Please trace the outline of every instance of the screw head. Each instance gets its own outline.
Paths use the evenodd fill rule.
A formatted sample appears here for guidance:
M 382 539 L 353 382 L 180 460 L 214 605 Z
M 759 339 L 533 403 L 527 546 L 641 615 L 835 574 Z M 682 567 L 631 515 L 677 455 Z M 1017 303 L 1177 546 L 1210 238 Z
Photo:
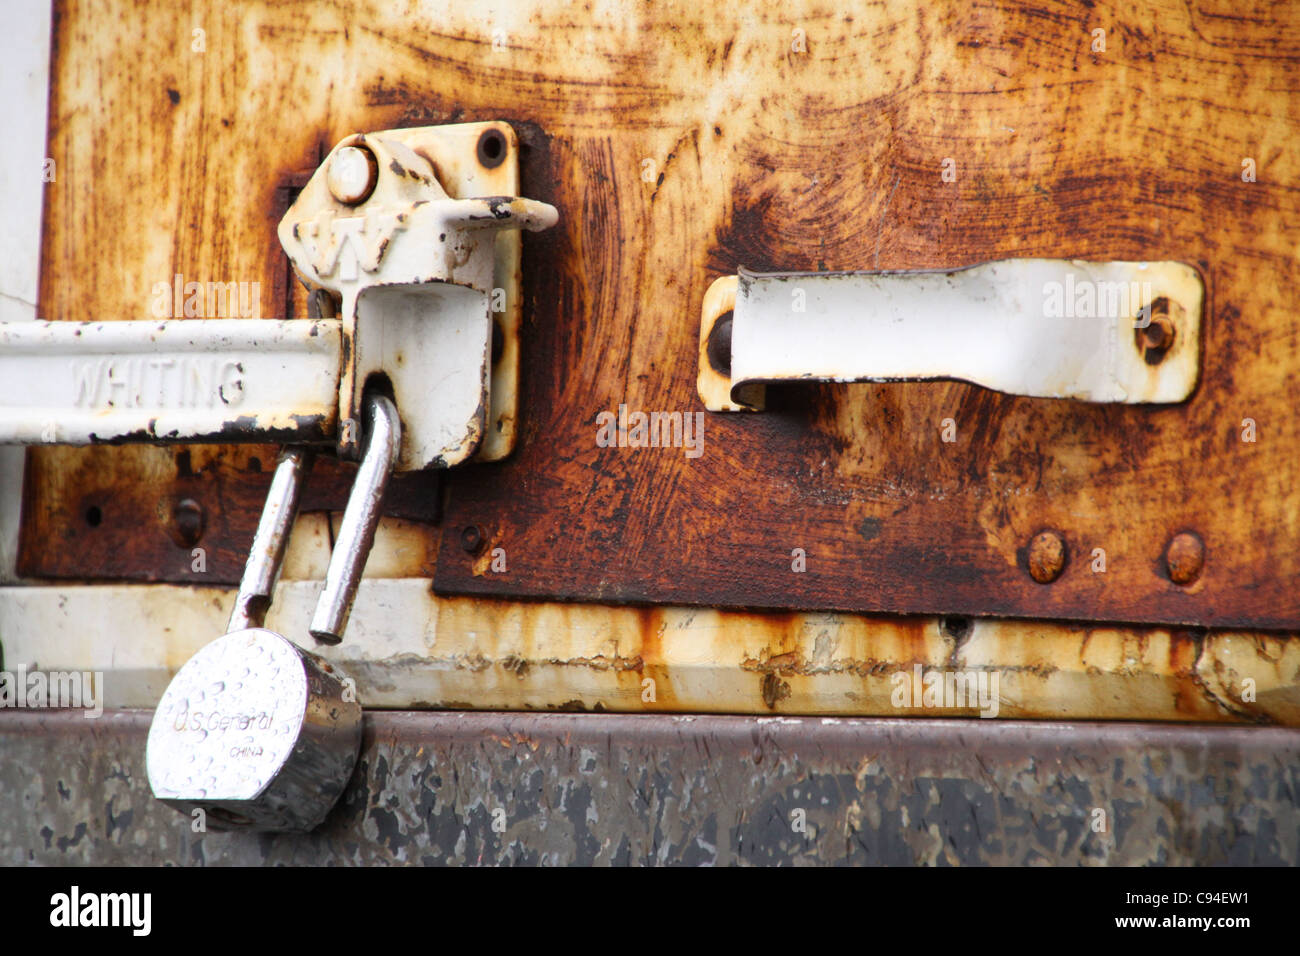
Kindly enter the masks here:
M 1057 531 L 1045 530 L 1038 534 L 1030 541 L 1027 551 L 1027 562 L 1030 575 L 1037 583 L 1046 584 L 1055 581 L 1063 571 L 1068 559 L 1068 550 L 1064 539 Z
M 1165 557 L 1167 571 L 1171 581 L 1181 586 L 1189 585 L 1199 578 L 1204 565 L 1205 547 L 1201 538 L 1193 532 L 1180 532 L 1173 537 L 1167 547 Z
M 359 205 L 370 197 L 377 181 L 378 165 L 372 151 L 361 146 L 347 146 L 338 150 L 331 159 L 326 175 L 328 187 L 335 200 L 348 205 Z

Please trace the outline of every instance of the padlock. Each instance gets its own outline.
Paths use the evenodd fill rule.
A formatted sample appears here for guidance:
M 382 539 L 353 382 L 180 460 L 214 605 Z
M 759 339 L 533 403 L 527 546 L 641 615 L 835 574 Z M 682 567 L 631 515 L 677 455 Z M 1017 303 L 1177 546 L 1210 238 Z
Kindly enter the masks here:
M 344 790 L 357 761 L 362 731 L 362 711 L 353 686 L 333 665 L 262 625 L 279 573 L 311 457 L 302 449 L 287 449 L 280 457 L 247 563 L 227 633 L 204 647 L 179 670 L 160 699 L 148 736 L 146 766 L 154 796 L 190 816 L 201 810 L 208 828 L 307 831 L 321 824 Z M 320 643 L 340 641 L 378 522 L 383 492 L 397 456 L 401 428 L 393 402 L 380 394 L 366 394 L 366 447 L 335 545 L 325 583 L 310 630 Z

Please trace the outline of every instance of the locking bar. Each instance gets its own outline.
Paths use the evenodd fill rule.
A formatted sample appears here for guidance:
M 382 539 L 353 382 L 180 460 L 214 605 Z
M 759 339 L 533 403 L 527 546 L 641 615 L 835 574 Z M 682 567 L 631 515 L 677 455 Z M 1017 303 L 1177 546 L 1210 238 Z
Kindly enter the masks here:
M 517 139 L 505 123 L 477 123 L 349 135 L 330 152 L 284 216 L 277 235 L 296 272 L 317 297 L 327 296 L 334 315 L 318 320 L 208 319 L 145 321 L 0 323 L 0 444 L 81 444 L 139 442 L 335 442 L 340 457 L 354 459 L 360 453 L 362 397 L 374 377 L 383 377 L 403 415 L 396 466 L 403 471 L 450 467 L 473 457 L 496 461 L 511 451 L 517 424 L 520 243 L 509 231 L 547 229 L 559 218 L 553 206 L 506 193 L 518 188 Z
M 1011 259 L 956 270 L 919 272 L 738 274 L 716 280 L 705 296 L 700 334 L 698 390 L 707 408 L 716 411 L 762 410 L 766 384 L 802 381 L 839 382 L 885 382 L 957 379 L 1015 395 L 1125 404 L 1181 402 L 1192 392 L 1198 378 L 1204 286 L 1194 268 L 1178 262 L 1086 262 L 1075 260 Z
M 312 442 L 330 439 L 336 434 L 341 332 L 338 321 L 218 319 L 73 323 L 44 321 L 0 323 L 0 444 L 252 441 Z

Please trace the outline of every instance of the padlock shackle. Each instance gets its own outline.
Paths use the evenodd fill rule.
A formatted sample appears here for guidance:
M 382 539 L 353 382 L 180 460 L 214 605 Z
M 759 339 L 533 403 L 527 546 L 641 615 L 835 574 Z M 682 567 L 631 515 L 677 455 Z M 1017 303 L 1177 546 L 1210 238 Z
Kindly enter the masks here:
M 228 632 L 263 626 L 281 568 L 307 476 L 310 472 L 314 453 L 302 447 L 282 448 L 249 554 L 227 630 Z
M 395 404 L 387 397 L 377 392 L 367 392 L 364 399 L 365 430 L 365 449 L 337 535 L 323 587 L 310 628 L 310 633 L 319 643 L 331 645 L 340 643 L 349 618 L 363 569 L 372 546 L 381 511 L 383 495 L 399 454 L 401 438 L 401 425 Z

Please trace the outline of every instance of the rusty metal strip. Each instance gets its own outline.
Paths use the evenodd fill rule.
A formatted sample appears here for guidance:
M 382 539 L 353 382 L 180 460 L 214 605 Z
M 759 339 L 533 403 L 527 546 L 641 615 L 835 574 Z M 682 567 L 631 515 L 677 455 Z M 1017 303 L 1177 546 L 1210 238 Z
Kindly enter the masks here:
M 346 642 L 321 652 L 356 680 L 361 701 L 369 708 L 559 710 L 643 713 L 728 713 L 1181 721 L 1300 725 L 1300 639 L 1239 632 L 1081 627 L 1061 624 L 952 618 L 897 618 L 828 614 L 769 614 L 438 598 L 422 579 L 369 578 L 361 585 Z M 108 706 L 152 706 L 180 664 L 223 630 L 235 593 L 212 588 L 24 587 L 0 590 L 0 638 L 8 667 L 104 671 Z M 316 580 L 281 581 L 266 626 L 304 641 L 320 586 Z
M 89 722 L 76 714 L 0 712 L 0 864 L 303 864 L 835 864 L 1294 865 L 1300 861 L 1300 813 L 1292 796 L 1300 784 L 1300 733 L 1284 729 L 954 721 L 582 715 L 368 713 L 359 771 L 322 829 L 308 836 L 201 832 L 150 795 L 142 761 L 150 713 L 123 711 Z
M 183 584 L 232 585 L 239 582 L 260 509 L 266 496 L 277 451 L 275 446 L 199 446 L 184 448 L 67 448 L 52 457 L 48 448 L 29 455 L 18 563 L 18 574 L 31 578 L 84 579 L 127 578 Z M 405 553 L 398 576 L 431 574 L 435 533 L 428 526 L 439 517 L 441 472 L 395 475 L 384 498 L 384 515 L 426 526 Z M 356 465 L 321 456 L 306 486 L 302 509 L 304 513 L 342 512 L 354 479 Z M 56 495 L 40 495 L 39 488 L 58 488 Z M 321 546 L 328 550 L 330 539 L 326 533 Z

